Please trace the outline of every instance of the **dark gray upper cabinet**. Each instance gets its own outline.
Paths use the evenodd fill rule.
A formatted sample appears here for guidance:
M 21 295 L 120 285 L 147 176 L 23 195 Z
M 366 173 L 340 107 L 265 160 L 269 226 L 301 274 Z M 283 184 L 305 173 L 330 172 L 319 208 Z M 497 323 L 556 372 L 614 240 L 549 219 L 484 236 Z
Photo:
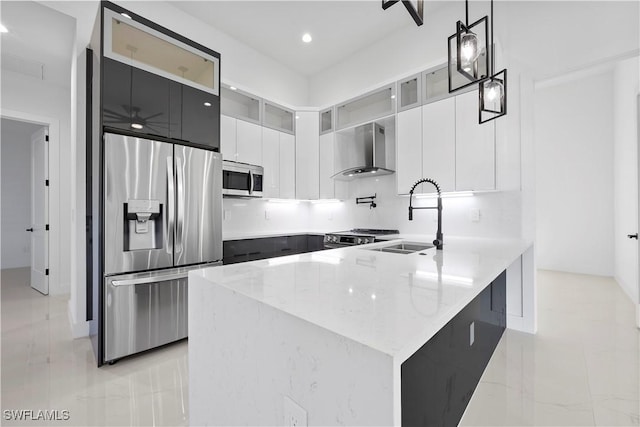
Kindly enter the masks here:
M 114 4 L 104 3 L 110 5 L 104 9 L 103 26 L 102 110 L 103 126 L 145 135 L 169 138 L 182 141 L 186 144 L 200 146 L 216 150 L 220 149 L 220 108 L 219 83 L 220 55 L 215 52 L 123 9 Z

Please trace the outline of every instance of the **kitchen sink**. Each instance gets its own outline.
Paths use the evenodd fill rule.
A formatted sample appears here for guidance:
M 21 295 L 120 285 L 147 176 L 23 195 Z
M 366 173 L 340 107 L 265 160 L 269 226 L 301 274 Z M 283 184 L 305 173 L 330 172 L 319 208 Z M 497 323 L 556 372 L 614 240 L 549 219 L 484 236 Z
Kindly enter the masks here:
M 434 245 L 422 243 L 407 242 L 403 242 L 375 248 L 371 248 L 370 250 L 392 253 L 401 254 L 409 254 L 420 251 L 429 249 L 434 247 Z

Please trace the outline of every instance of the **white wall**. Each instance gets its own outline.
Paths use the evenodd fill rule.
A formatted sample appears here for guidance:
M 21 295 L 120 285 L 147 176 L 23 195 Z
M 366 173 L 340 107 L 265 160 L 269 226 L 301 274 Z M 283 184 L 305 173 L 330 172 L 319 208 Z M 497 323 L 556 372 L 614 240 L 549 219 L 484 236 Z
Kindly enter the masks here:
M 38 126 L 2 119 L 1 132 L 1 211 L 0 215 L 1 221 L 2 250 L 0 260 L 0 269 L 10 268 L 27 267 L 31 265 L 31 234 L 25 231 L 31 224 L 31 136 Z
M 613 98 L 613 80 L 610 68 L 594 74 L 568 76 L 561 80 L 536 87 L 535 115 L 536 181 L 537 258 L 539 268 L 571 272 L 609 276 L 613 274 Z
M 49 215 L 51 227 L 50 235 L 50 295 L 69 293 L 70 285 L 70 264 L 71 202 L 71 180 L 72 166 L 69 154 L 71 149 L 70 136 L 70 89 L 10 71 L 3 70 L 1 77 L 2 101 L 1 105 L 3 114 L 7 111 L 16 112 L 43 117 L 55 121 L 50 130 L 49 163 L 50 194 Z
M 638 241 L 627 238 L 627 234 L 639 233 L 638 214 L 638 114 L 639 74 L 638 58 L 633 58 L 617 64 L 614 73 L 614 85 L 613 89 L 614 103 L 613 107 L 614 125 L 614 259 L 614 276 L 616 280 L 634 302 L 640 303 L 638 284 Z

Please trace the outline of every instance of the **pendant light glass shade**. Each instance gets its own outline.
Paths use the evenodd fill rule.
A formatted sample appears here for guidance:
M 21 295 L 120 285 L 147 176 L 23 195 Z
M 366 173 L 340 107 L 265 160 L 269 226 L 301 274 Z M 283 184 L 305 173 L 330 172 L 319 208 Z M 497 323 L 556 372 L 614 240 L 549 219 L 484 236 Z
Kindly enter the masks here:
M 487 71 L 489 67 L 489 56 L 486 51 L 488 36 L 488 17 L 486 16 L 468 26 L 465 25 L 462 21 L 458 21 L 456 25 L 457 30 L 455 34 L 449 37 L 448 56 L 449 80 L 449 93 L 453 92 L 468 86 L 474 84 L 487 77 Z
M 480 107 L 479 116 L 479 123 L 484 123 L 502 116 L 506 115 L 507 111 L 507 70 L 504 69 L 484 81 L 480 83 L 479 94 Z
M 461 36 L 460 49 L 460 59 L 464 68 L 464 64 L 470 64 L 477 60 L 479 56 L 478 36 L 474 33 L 469 31 Z

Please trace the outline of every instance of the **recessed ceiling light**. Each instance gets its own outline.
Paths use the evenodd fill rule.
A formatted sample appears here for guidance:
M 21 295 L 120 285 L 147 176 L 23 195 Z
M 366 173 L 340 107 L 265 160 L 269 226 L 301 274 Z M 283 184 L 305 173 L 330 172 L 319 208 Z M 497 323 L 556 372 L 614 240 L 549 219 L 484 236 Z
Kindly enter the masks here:
M 121 13 L 121 17 L 122 16 L 126 18 L 131 19 L 131 16 L 126 13 L 122 12 L 124 13 Z
M 297 115 L 294 117 L 297 119 L 301 118 Z
M 302 37 L 302 41 L 306 43 L 310 43 L 312 41 L 312 37 L 309 33 L 305 33 Z
M 396 95 L 392 95 L 391 98 L 391 99 L 395 99 L 396 97 Z
M 209 107 L 212 105 L 210 102 L 204 102 L 204 106 Z
M 8 31 L 7 27 L 6 27 L 2 24 L 0 24 L 0 33 L 8 33 Z
M 233 86 L 230 86 L 230 90 L 235 91 L 237 90 L 237 88 Z
M 143 126 L 144 125 L 136 123 L 132 123 L 131 126 L 131 128 L 140 130 L 141 128 L 142 130 Z

